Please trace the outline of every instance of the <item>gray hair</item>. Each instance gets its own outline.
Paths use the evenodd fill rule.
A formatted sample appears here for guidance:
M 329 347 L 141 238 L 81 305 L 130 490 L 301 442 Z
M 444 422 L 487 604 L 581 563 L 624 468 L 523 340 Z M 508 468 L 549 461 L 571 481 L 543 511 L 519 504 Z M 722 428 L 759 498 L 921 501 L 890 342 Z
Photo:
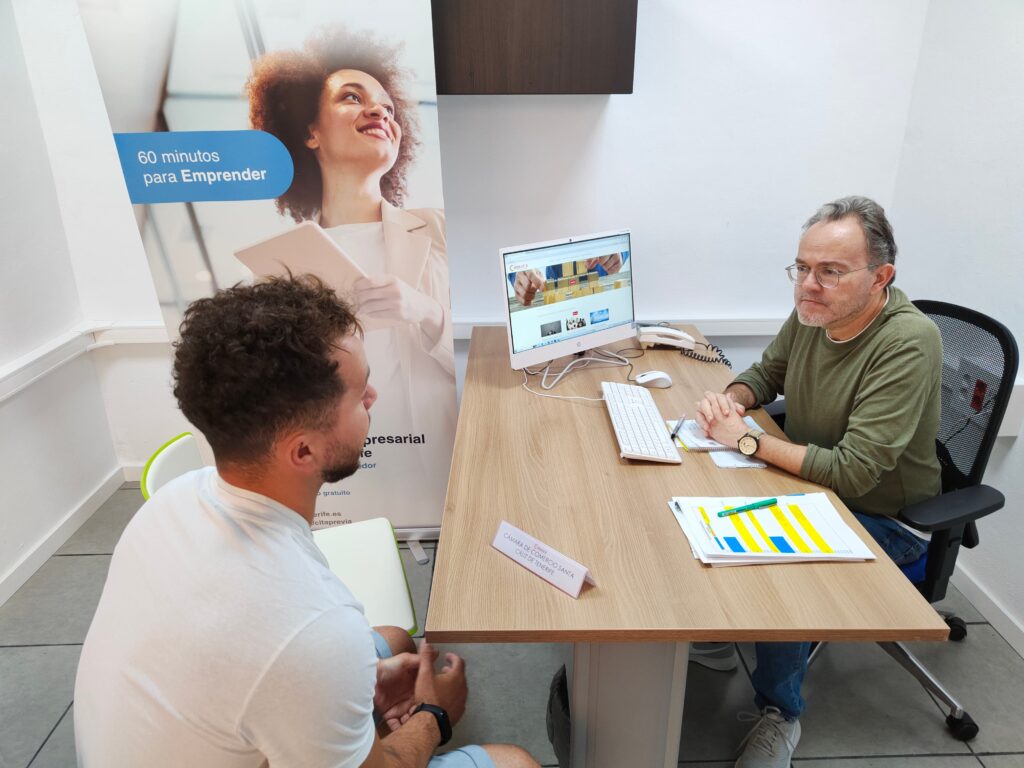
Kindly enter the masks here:
M 833 222 L 850 215 L 857 216 L 867 243 L 869 254 L 869 265 L 894 264 L 897 252 L 892 227 L 887 218 L 884 209 L 874 201 L 864 196 L 849 196 L 825 204 L 803 224 L 802 232 L 806 232 L 810 227 L 822 221 Z

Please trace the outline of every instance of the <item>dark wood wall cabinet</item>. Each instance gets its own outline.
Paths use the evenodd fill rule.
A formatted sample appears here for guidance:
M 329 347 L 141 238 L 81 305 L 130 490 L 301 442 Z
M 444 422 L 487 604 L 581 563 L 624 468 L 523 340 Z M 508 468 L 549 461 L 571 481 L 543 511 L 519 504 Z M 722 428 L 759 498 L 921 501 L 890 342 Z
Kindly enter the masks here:
M 638 0 L 432 0 L 433 26 L 437 88 L 439 94 L 595 94 L 632 93 Z

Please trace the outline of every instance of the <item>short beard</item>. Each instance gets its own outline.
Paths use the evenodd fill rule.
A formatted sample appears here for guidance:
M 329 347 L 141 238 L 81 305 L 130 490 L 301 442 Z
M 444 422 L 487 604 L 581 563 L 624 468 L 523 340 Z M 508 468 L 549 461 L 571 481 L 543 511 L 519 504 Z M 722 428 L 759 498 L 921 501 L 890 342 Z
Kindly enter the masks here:
M 345 464 L 336 466 L 323 470 L 321 474 L 323 483 L 328 484 L 336 483 L 354 474 L 359 469 L 359 461 L 358 458 Z

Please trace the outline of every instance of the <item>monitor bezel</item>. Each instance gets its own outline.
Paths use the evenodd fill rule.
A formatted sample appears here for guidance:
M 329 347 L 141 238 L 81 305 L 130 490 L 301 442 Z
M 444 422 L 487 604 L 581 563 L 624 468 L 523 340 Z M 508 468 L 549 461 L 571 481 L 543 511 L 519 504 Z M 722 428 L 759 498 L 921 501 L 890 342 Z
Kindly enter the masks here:
M 511 367 L 516 370 L 551 362 L 559 358 L 583 352 L 636 336 L 635 273 L 630 276 L 630 293 L 633 321 L 621 325 L 592 332 L 578 338 L 569 339 L 516 353 L 513 347 L 511 319 L 506 285 L 508 274 L 505 270 L 505 255 L 511 253 L 615 236 L 626 235 L 629 243 L 630 273 L 634 269 L 631 232 L 628 228 L 597 233 L 560 238 L 552 240 L 501 248 L 498 259 L 503 288 L 502 303 L 505 318 L 506 334 Z

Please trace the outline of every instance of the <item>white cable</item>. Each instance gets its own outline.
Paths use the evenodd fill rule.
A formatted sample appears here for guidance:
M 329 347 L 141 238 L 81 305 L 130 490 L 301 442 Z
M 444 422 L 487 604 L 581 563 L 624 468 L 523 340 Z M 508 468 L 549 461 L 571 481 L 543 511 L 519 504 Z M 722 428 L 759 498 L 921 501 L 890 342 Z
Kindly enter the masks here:
M 524 380 L 521 386 L 528 392 L 538 396 L 557 399 L 572 400 L 581 400 L 597 402 L 603 402 L 604 398 L 593 398 L 581 396 L 563 396 L 548 394 L 542 392 L 538 392 L 532 389 L 528 385 L 528 378 L 526 369 L 523 370 Z
M 550 373 L 549 368 L 545 368 L 541 383 L 542 389 L 547 390 L 553 389 L 568 372 L 578 365 L 581 367 L 589 367 L 593 363 L 598 363 L 605 367 L 621 367 L 629 365 L 628 361 L 612 353 L 603 352 L 607 355 L 616 357 L 619 359 L 605 359 L 589 356 L 584 356 L 576 359 L 567 364 L 562 370 L 558 372 L 554 380 L 548 383 L 548 377 Z

